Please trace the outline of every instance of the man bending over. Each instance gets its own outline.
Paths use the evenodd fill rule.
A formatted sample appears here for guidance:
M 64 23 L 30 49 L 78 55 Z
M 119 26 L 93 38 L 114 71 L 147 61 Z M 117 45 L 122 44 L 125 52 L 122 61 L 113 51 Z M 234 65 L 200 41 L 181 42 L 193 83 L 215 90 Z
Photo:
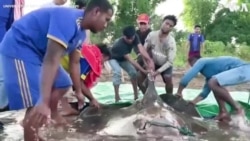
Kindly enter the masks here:
M 155 70 L 154 69 L 154 64 L 152 60 L 144 48 L 141 44 L 139 39 L 136 33 L 134 26 L 128 26 L 123 29 L 123 37 L 120 38 L 116 40 L 111 50 L 112 59 L 109 61 L 112 68 L 113 74 L 113 82 L 115 93 L 115 100 L 117 103 L 120 99 L 119 92 L 119 87 L 121 83 L 121 68 L 123 68 L 129 75 L 133 86 L 134 94 L 134 100 L 138 99 L 137 80 L 137 72 L 135 68 L 136 68 L 146 75 L 147 71 L 140 66 L 130 55 L 131 52 L 133 48 L 138 47 L 139 51 L 142 56 L 147 61 L 144 63 L 148 64 L 149 69 Z
M 113 10 L 111 4 L 106 0 L 90 0 L 85 11 L 72 8 L 65 8 L 61 7 L 40 9 L 32 12 L 23 17 L 19 20 L 15 22 L 5 36 L 0 45 L 0 51 L 2 59 L 4 82 L 9 101 L 9 106 L 10 110 L 16 110 L 28 108 L 23 122 L 24 130 L 24 140 L 29 141 L 37 140 L 37 136 L 38 128 L 47 123 L 48 119 L 52 118 L 57 122 L 63 121 L 57 110 L 58 102 L 65 93 L 72 85 L 71 80 L 65 70 L 60 65 L 60 60 L 63 55 L 69 53 L 71 66 L 70 68 L 74 75 L 72 80 L 77 94 L 81 95 L 80 67 L 79 62 L 78 54 L 85 36 L 85 30 L 88 29 L 95 33 L 103 30 L 107 25 L 113 14 Z
M 245 62 L 239 58 L 227 56 L 220 56 L 222 57 L 208 58 L 210 57 L 198 59 L 200 58 L 199 57 L 195 57 L 189 58 L 189 62 L 192 67 L 182 78 L 180 82 L 179 87 L 177 91 L 177 95 L 181 97 L 182 97 L 182 92 L 183 90 L 193 78 L 197 76 L 198 73 L 200 73 L 206 78 L 205 83 L 202 91 L 195 99 L 190 102 L 194 104 L 195 104 L 204 99 L 208 96 L 211 90 L 209 86 L 209 81 L 213 76 L 217 76 L 217 74 L 223 73 L 238 67 L 240 66 L 244 66 Z M 220 111 L 219 115 L 214 119 L 219 120 L 220 120 L 225 111 L 225 105 L 220 105 L 219 98 L 216 94 L 218 92 L 214 91 L 214 95 L 216 99 L 216 100 L 220 106 Z M 226 76 L 225 79 L 230 77 L 231 76 Z

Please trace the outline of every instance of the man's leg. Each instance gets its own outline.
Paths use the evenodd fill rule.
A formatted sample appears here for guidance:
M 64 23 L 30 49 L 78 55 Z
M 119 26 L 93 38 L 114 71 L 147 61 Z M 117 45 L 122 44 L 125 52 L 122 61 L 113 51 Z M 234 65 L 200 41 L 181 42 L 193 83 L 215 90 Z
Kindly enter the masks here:
M 237 114 L 242 114 L 243 112 L 242 108 L 239 105 L 236 101 L 234 101 L 227 90 L 222 87 L 227 86 L 235 85 L 248 82 L 250 81 L 250 75 L 249 71 L 250 69 L 250 65 L 244 65 L 239 67 L 238 67 L 218 74 L 214 76 L 209 80 L 208 84 L 211 89 L 218 98 L 224 101 L 230 105 L 230 106 L 236 110 Z
M 130 77 L 133 88 L 134 94 L 134 100 L 138 99 L 138 95 L 137 82 L 137 72 L 135 68 L 131 63 L 127 61 L 122 61 L 124 62 L 120 62 L 121 67 L 127 72 Z
M 113 77 L 112 79 L 114 87 L 115 95 L 115 101 L 117 102 L 122 99 L 120 97 L 119 94 L 119 86 L 121 83 L 121 69 L 120 64 L 116 61 L 118 60 L 113 59 L 109 61 L 110 65 L 112 69 Z
M 4 83 L 5 89 L 8 96 L 9 102 L 9 106 L 10 110 L 14 110 L 27 109 L 23 122 L 24 132 L 24 140 L 32 140 L 32 141 L 37 139 L 37 136 L 36 131 L 37 131 L 36 127 L 33 127 L 31 122 L 29 122 L 32 117 L 29 116 L 32 111 L 32 107 L 35 106 L 38 101 L 40 97 L 39 92 L 39 76 L 41 67 L 42 66 L 22 61 L 18 59 L 2 56 Z
M 8 100 L 7 95 L 5 91 L 4 85 L 4 81 L 3 68 L 2 58 L 0 54 L 0 110 L 4 110 L 7 106 L 8 104 Z
M 226 109 L 225 102 L 222 100 L 215 94 L 214 96 L 218 104 L 219 108 L 219 114 L 213 119 L 216 120 L 230 120 L 230 118 L 229 114 Z
M 68 74 L 62 67 L 61 65 L 58 70 L 56 78 L 54 84 L 51 96 L 51 104 L 50 102 L 51 110 L 51 118 L 57 122 L 58 124 L 62 124 L 66 123 L 66 120 L 59 114 L 58 109 L 58 103 L 70 88 L 72 86 L 72 82 L 69 75 Z M 67 103 L 63 103 L 61 104 L 65 104 Z
M 173 89 L 172 74 L 172 69 L 174 68 L 171 67 L 169 68 L 163 72 L 161 73 L 163 81 L 164 81 L 165 85 L 166 94 L 173 94 Z
M 137 79 L 138 83 L 137 81 L 139 89 L 141 90 L 144 95 L 147 89 L 147 86 L 144 86 L 144 81 L 146 80 L 147 76 L 143 73 L 139 71 L 137 73 Z
M 143 82 L 144 82 L 147 76 L 143 73 L 141 71 L 137 70 L 137 81 L 139 89 L 141 90 L 143 94 L 145 94 L 147 87 L 148 86 L 144 86 Z M 137 61 L 139 65 L 140 64 L 143 68 L 144 67 L 144 63 L 143 59 L 141 55 L 138 55 Z

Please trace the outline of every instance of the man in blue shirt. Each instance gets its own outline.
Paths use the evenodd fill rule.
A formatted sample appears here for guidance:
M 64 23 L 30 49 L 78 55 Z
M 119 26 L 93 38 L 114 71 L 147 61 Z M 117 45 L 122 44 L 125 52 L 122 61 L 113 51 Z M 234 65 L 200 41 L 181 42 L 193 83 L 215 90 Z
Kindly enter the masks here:
M 0 3 L 0 42 L 1 42 L 6 32 L 10 27 L 12 23 L 14 20 L 14 8 L 10 6 L 13 6 L 14 4 L 14 0 L 1 0 Z M 3 80 L 2 67 L 0 62 L 0 111 L 3 110 L 3 111 L 7 109 L 8 102 L 7 95 L 6 96 L 5 91 L 3 83 Z M 0 57 L 0 61 L 1 63 L 1 59 Z
M 193 56 L 201 56 L 201 49 L 204 48 L 204 37 L 201 33 L 201 26 L 199 25 L 195 25 L 194 29 L 194 33 L 190 34 L 188 38 L 188 42 L 187 45 L 189 47 L 189 51 L 188 56 L 189 58 Z
M 24 130 L 24 140 L 37 140 L 37 129 L 47 122 L 50 117 L 58 122 L 63 121 L 57 110 L 58 101 L 67 91 L 72 86 L 72 82 L 67 73 L 60 65 L 60 61 L 62 56 L 68 53 L 70 57 L 70 69 L 72 76 L 71 76 L 75 89 L 77 95 L 81 95 L 80 66 L 79 64 L 80 56 L 79 50 L 85 38 L 85 30 L 88 29 L 94 33 L 101 31 L 106 27 L 113 14 L 112 5 L 106 0 L 90 0 L 85 11 L 72 8 L 65 8 L 61 7 L 40 9 L 30 13 L 13 23 L 12 27 L 9 29 L 0 45 L 0 53 L 2 60 L 4 79 L 4 83 L 9 100 L 9 106 L 11 110 L 16 110 L 28 108 L 23 122 Z
M 194 99 L 191 103 L 195 104 L 204 99 L 207 97 L 211 90 L 208 84 L 208 82 L 213 76 L 217 76 L 216 75 L 241 66 L 244 66 L 245 62 L 238 58 L 234 57 L 224 56 L 220 56 L 222 57 L 208 58 L 203 58 L 199 59 L 199 57 L 193 57 L 189 58 L 189 62 L 192 67 L 182 78 L 180 82 L 179 87 L 177 91 L 177 95 L 181 97 L 182 97 L 182 92 L 183 90 L 193 78 L 197 76 L 198 73 L 201 73 L 206 79 L 202 92 Z M 222 111 L 220 112 L 224 112 L 225 105 L 222 106 Z M 215 119 L 218 119 L 219 115 L 218 117 Z M 226 80 L 226 79 L 227 78 L 223 79 Z M 215 99 L 218 100 L 218 98 Z

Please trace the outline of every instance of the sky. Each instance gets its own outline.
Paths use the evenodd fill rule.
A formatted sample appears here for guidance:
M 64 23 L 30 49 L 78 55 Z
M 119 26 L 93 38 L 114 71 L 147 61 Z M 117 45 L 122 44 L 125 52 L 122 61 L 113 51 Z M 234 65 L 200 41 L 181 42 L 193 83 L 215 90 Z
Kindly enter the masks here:
M 162 16 L 171 15 L 175 15 L 178 19 L 178 21 L 176 27 L 177 30 L 185 29 L 184 26 L 184 24 L 180 17 L 180 15 L 184 9 L 184 5 L 182 0 L 166 0 L 168 1 L 164 2 L 157 7 L 155 11 L 156 14 Z
M 157 7 L 155 12 L 156 12 L 157 15 L 162 15 L 164 16 L 170 14 L 177 15 L 175 16 L 179 17 L 184 7 L 182 1 L 183 0 L 167 0 L 167 1 L 161 4 Z M 52 0 L 25 0 L 25 5 L 24 12 L 25 14 L 37 9 L 41 7 L 40 6 L 44 5 L 44 4 L 52 2 Z M 178 29 L 183 29 L 184 27 L 183 23 L 180 19 L 176 27 Z M 69 4 L 69 0 L 67 2 L 68 6 Z
M 180 15 L 182 12 L 184 8 L 183 0 L 166 0 L 168 1 L 164 2 L 157 7 L 155 11 L 156 14 L 162 16 L 168 15 L 170 14 L 174 15 L 178 18 L 178 22 L 176 26 L 176 29 L 179 30 L 185 29 L 184 24 L 180 17 Z M 40 6 L 45 4 L 48 3 L 52 2 L 52 0 L 25 0 L 25 4 L 24 13 L 27 13 L 33 10 L 40 8 Z M 71 4 L 70 3 L 69 0 L 68 0 L 66 4 L 67 5 Z M 228 0 L 221 0 L 222 3 L 224 3 Z M 234 1 L 236 0 L 231 0 Z

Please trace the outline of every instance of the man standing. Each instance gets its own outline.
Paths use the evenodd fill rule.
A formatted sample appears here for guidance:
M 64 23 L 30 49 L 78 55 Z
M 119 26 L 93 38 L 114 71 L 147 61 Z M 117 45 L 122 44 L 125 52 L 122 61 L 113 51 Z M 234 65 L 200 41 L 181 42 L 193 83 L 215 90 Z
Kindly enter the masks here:
M 177 21 L 176 17 L 172 15 L 169 15 L 164 17 L 161 27 L 159 30 L 150 32 L 145 41 L 144 45 L 148 51 L 152 58 L 155 64 L 156 72 L 155 70 L 154 77 L 157 77 L 160 73 L 165 84 L 165 89 L 167 94 L 171 94 L 173 93 L 172 72 L 172 68 L 175 56 L 176 56 L 176 43 L 174 37 L 170 33 L 174 27 L 177 23 Z M 139 86 L 143 93 L 145 93 L 147 87 L 143 86 L 143 81 L 144 81 L 146 77 L 147 76 L 141 73 L 138 77 L 139 85 Z
M 194 77 L 199 73 L 200 73 L 206 78 L 205 83 L 202 91 L 195 99 L 190 102 L 194 104 L 195 104 L 202 100 L 206 98 L 212 89 L 214 93 L 214 95 L 219 105 L 220 112 L 219 115 L 214 119 L 218 120 L 222 120 L 229 117 L 226 111 L 225 104 L 220 102 L 221 101 L 219 96 L 217 96 L 218 91 L 217 87 L 227 86 L 225 85 L 227 84 L 231 84 L 232 85 L 247 81 L 250 77 L 247 74 L 245 69 L 250 67 L 246 66 L 244 61 L 240 59 L 235 57 L 225 56 L 220 56 L 222 57 L 208 58 L 203 58 L 199 59 L 199 57 L 193 57 L 189 58 L 189 62 L 192 67 L 182 78 L 180 82 L 179 87 L 177 91 L 177 96 L 183 97 L 182 96 L 182 92 L 183 90 Z M 223 88 L 224 89 L 222 95 L 224 94 L 227 98 L 231 96 L 226 94 L 228 94 L 227 90 Z M 236 72 L 230 75 L 222 75 L 224 74 L 231 71 Z M 235 106 L 235 102 L 229 101 L 231 102 L 233 106 Z M 233 80 L 237 78 L 243 78 L 238 80 Z M 240 108 L 236 107 L 237 111 Z M 243 69 L 240 69 L 242 65 Z M 239 71 L 244 70 L 241 72 Z M 212 80 L 210 79 L 213 78 Z
M 143 13 L 144 14 L 140 14 L 137 19 L 138 26 L 139 28 L 136 32 L 139 38 L 142 45 L 144 45 L 145 41 L 146 38 L 151 31 L 150 26 L 149 24 L 150 20 L 149 16 L 147 14 Z M 143 65 L 143 61 L 142 56 L 141 56 L 137 47 L 136 48 L 135 46 L 134 51 L 137 55 L 137 61 L 142 67 Z
M 9 104 L 10 110 L 18 110 L 28 108 L 23 122 L 24 130 L 24 140 L 29 141 L 38 140 L 37 137 L 38 128 L 47 123 L 50 118 L 59 123 L 63 121 L 63 117 L 58 113 L 57 108 L 58 102 L 61 98 L 68 90 L 72 85 L 71 80 L 66 72 L 60 65 L 60 59 L 65 53 L 70 55 L 70 68 L 73 75 L 72 80 L 78 95 L 82 95 L 81 92 L 80 67 L 79 62 L 80 59 L 79 50 L 85 37 L 85 29 L 89 29 L 95 33 L 103 30 L 107 25 L 113 14 L 113 9 L 111 4 L 106 0 L 91 0 L 88 4 L 85 11 L 71 8 L 65 8 L 61 7 L 40 9 L 32 12 L 23 17 L 19 20 L 15 22 L 6 34 L 0 45 L 0 51 L 3 65 L 4 83 L 9 100 Z
M 115 100 L 117 103 L 120 99 L 119 92 L 119 87 L 121 83 L 121 68 L 123 68 L 129 75 L 133 86 L 134 94 L 134 100 L 138 99 L 137 80 L 137 72 L 135 68 L 136 68 L 146 75 L 147 71 L 142 68 L 130 55 L 131 52 L 133 48 L 138 47 L 138 49 L 141 54 L 144 58 L 150 69 L 154 70 L 154 64 L 153 62 L 144 48 L 141 44 L 139 39 L 136 33 L 134 26 L 128 26 L 123 29 L 123 37 L 120 38 L 116 40 L 111 50 L 112 59 L 110 61 L 110 66 L 112 67 L 113 75 L 113 82 L 115 93 Z
M 0 44 L 5 34 L 11 26 L 14 21 L 19 19 L 23 14 L 23 10 L 24 0 L 1 0 L 0 3 Z M 8 110 L 8 100 L 7 95 L 4 88 L 3 80 L 2 61 L 0 57 L 0 111 L 3 111 Z
M 188 49 L 189 47 L 188 58 L 195 56 L 201 56 L 201 52 L 204 48 L 204 37 L 201 33 L 201 26 L 199 25 L 195 25 L 194 29 L 194 33 L 191 33 L 188 38 L 187 47 Z

